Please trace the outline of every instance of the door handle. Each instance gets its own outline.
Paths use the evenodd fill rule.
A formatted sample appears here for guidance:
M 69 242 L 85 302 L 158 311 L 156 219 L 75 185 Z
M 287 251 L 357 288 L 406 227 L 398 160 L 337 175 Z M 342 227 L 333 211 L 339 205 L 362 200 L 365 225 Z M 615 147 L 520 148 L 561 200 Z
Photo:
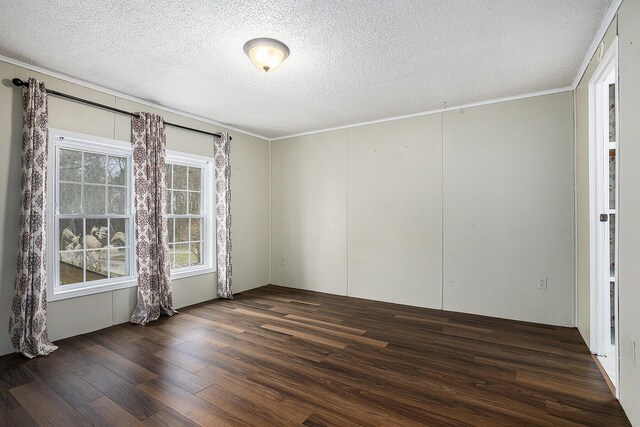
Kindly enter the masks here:
M 608 214 L 601 214 L 600 217 L 600 222 L 607 222 L 609 218 Z

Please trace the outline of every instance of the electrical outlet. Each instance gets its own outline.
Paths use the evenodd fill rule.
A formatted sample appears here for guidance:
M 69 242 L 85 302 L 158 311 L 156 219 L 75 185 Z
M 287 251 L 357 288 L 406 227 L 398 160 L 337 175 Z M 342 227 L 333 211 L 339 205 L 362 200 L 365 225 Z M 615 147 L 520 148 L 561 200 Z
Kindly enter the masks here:
M 281 258 L 280 261 L 280 265 L 285 265 L 285 258 Z
M 537 287 L 537 289 L 542 290 L 547 290 L 547 278 L 538 278 Z

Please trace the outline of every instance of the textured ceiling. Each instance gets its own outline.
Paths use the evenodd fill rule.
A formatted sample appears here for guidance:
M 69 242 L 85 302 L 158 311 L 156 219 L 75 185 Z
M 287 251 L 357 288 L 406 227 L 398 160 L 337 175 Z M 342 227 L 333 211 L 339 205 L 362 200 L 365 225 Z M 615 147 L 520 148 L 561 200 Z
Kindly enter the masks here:
M 157 1 L 0 0 L 0 54 L 170 107 L 270 137 L 296 133 L 442 108 L 445 102 L 451 106 L 569 86 L 612 0 L 321 0 L 219 1 L 207 0 Z M 266 74 L 255 68 L 242 51 L 243 43 L 254 37 L 272 37 L 287 43 L 292 55 L 274 72 Z

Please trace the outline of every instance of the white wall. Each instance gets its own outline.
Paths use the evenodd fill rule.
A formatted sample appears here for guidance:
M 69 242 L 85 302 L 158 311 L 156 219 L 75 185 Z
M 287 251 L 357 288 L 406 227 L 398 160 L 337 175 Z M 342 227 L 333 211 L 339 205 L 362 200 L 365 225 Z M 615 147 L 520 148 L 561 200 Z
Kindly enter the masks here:
M 440 309 L 442 301 L 442 115 L 438 114 L 348 129 L 348 295 L 358 297 Z
M 444 116 L 444 309 L 449 310 L 566 326 L 574 324 L 573 247 L 573 101 L 571 92 L 448 112 Z M 548 290 L 542 291 L 537 289 L 537 277 L 548 278 Z
M 342 295 L 346 294 L 347 276 L 347 131 L 338 131 L 327 134 L 328 138 L 320 134 L 284 141 L 277 144 L 279 174 L 277 178 L 279 185 L 278 198 L 287 202 L 280 205 L 277 220 L 279 229 L 278 238 L 281 243 L 276 252 L 278 284 L 304 289 Z
M 22 130 L 20 91 L 12 86 L 10 80 L 16 76 L 24 80 L 31 76 L 41 79 L 50 88 L 126 110 L 155 112 L 164 116 L 168 121 L 213 132 L 225 130 L 213 125 L 143 105 L 105 93 L 90 89 L 0 61 L 0 187 L 0 302 L 0 355 L 13 351 L 7 333 L 9 310 L 14 287 L 20 192 L 20 154 Z M 268 142 L 232 130 L 231 159 L 233 274 L 234 292 L 265 285 L 269 282 L 269 256 L 270 234 L 269 213 L 270 159 Z M 49 303 L 49 336 L 54 340 L 87 332 L 128 321 L 136 300 L 136 288 L 130 288 Z M 50 127 L 121 140 L 130 140 L 130 118 L 52 96 L 49 100 Z M 216 279 L 215 273 L 173 281 L 174 306 L 181 307 L 215 298 Z M 213 156 L 213 145 L 210 137 L 185 130 L 167 127 L 167 148 L 207 156 Z
M 292 138 L 272 142 L 272 255 L 286 263 L 272 262 L 272 280 L 281 285 L 374 299 L 560 325 L 572 325 L 574 305 L 573 266 L 573 125 L 572 92 L 550 95 Z M 536 290 L 538 275 L 549 278 L 548 291 Z
M 625 0 L 619 10 L 618 18 L 619 40 L 620 109 L 619 166 L 619 289 L 620 384 L 620 400 L 632 424 L 640 426 L 640 184 L 640 73 L 640 0 Z

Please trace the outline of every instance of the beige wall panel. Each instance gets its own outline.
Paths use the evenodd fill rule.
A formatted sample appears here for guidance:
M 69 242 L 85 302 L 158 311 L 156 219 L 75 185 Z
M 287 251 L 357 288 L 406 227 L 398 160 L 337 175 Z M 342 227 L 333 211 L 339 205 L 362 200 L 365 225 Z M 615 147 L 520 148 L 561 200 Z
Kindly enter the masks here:
M 348 151 L 348 294 L 352 296 L 432 308 L 441 308 L 442 258 L 442 114 L 435 114 L 408 119 L 350 128 Z
M 48 305 L 48 332 L 50 339 L 54 341 L 60 339 L 89 332 L 108 327 L 113 325 L 113 305 L 112 292 L 101 293 L 51 302 Z
M 270 284 L 278 284 L 278 271 L 279 247 L 278 243 L 279 233 L 279 189 L 278 185 L 279 179 L 279 143 L 275 141 L 271 143 L 271 255 Z
M 128 288 L 112 291 L 113 305 L 113 324 L 118 324 L 128 322 L 136 305 L 137 299 L 137 287 Z M 174 301 L 175 303 L 175 296 Z
M 619 224 L 619 289 L 620 367 L 620 400 L 633 426 L 640 425 L 640 192 L 640 99 L 640 12 L 640 2 L 636 0 L 625 0 L 620 8 L 618 17 L 619 27 L 620 101 L 620 132 L 619 153 L 620 157 L 619 196 L 620 201 Z
M 343 295 L 347 294 L 347 130 L 341 130 L 279 141 L 279 195 L 278 284 L 298 288 Z
M 444 113 L 444 309 L 572 327 L 574 322 L 573 211 L 573 131 L 572 92 L 554 94 Z M 548 278 L 548 290 L 537 290 L 538 277 Z

